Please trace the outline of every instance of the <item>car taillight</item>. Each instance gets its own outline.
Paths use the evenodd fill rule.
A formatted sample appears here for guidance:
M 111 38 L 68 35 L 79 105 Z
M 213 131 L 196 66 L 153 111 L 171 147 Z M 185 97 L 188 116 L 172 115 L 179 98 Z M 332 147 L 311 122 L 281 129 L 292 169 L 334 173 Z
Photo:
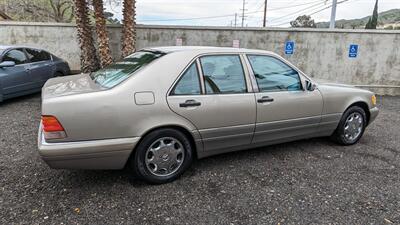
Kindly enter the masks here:
M 59 122 L 55 116 L 42 116 L 42 120 L 41 120 L 43 131 L 44 137 L 46 140 L 53 139 L 59 139 L 66 138 L 66 134 L 64 129 L 60 122 Z

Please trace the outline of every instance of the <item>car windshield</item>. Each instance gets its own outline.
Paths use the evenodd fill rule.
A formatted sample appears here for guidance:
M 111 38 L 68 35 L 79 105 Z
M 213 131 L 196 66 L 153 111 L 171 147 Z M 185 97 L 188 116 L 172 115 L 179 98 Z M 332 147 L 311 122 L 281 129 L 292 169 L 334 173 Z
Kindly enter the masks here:
M 127 79 L 133 75 L 139 69 L 144 67 L 153 61 L 166 54 L 162 52 L 150 51 L 139 51 L 125 58 L 121 61 L 110 65 L 98 71 L 91 73 L 90 76 L 96 83 L 105 88 L 111 88 L 119 84 Z

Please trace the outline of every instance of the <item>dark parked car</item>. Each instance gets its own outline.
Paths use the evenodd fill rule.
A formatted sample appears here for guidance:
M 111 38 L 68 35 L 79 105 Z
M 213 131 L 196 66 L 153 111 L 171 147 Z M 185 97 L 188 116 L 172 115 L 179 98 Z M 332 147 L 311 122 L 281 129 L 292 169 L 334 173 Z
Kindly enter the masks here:
M 67 62 L 51 54 L 44 50 L 29 47 L 5 46 L 0 45 L 0 102 L 6 99 L 19 96 L 39 92 L 47 80 L 54 77 L 67 75 L 71 72 Z

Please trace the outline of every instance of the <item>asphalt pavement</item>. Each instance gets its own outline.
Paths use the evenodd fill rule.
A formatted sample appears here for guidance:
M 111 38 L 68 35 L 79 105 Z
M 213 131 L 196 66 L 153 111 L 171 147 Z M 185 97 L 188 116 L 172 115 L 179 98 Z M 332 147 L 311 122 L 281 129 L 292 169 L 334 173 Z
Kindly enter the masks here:
M 40 118 L 40 94 L 10 100 L 0 104 L 0 224 L 214 224 L 390 224 L 400 224 L 400 97 L 378 97 L 381 111 L 376 121 L 368 127 L 363 137 L 357 145 L 344 147 L 333 143 L 327 138 L 311 139 L 215 156 L 197 161 L 180 179 L 172 183 L 161 185 L 149 185 L 134 179 L 127 171 L 75 171 L 50 169 L 40 158 L 37 151 L 37 131 Z

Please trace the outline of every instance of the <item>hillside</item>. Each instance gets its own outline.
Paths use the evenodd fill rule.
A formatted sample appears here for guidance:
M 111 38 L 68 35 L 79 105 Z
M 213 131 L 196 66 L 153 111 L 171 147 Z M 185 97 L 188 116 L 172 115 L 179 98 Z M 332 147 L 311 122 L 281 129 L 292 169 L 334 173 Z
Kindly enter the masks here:
M 393 24 L 398 24 L 399 27 L 400 25 L 400 9 L 392 9 L 387 11 L 379 13 L 378 20 L 378 27 L 379 27 L 383 28 Z M 369 16 L 358 19 L 344 20 L 337 20 L 336 23 L 336 27 L 339 28 L 353 29 L 356 28 L 364 28 L 370 16 Z M 318 29 L 319 28 L 328 28 L 329 26 L 329 22 L 318 22 L 320 23 L 316 23 Z

